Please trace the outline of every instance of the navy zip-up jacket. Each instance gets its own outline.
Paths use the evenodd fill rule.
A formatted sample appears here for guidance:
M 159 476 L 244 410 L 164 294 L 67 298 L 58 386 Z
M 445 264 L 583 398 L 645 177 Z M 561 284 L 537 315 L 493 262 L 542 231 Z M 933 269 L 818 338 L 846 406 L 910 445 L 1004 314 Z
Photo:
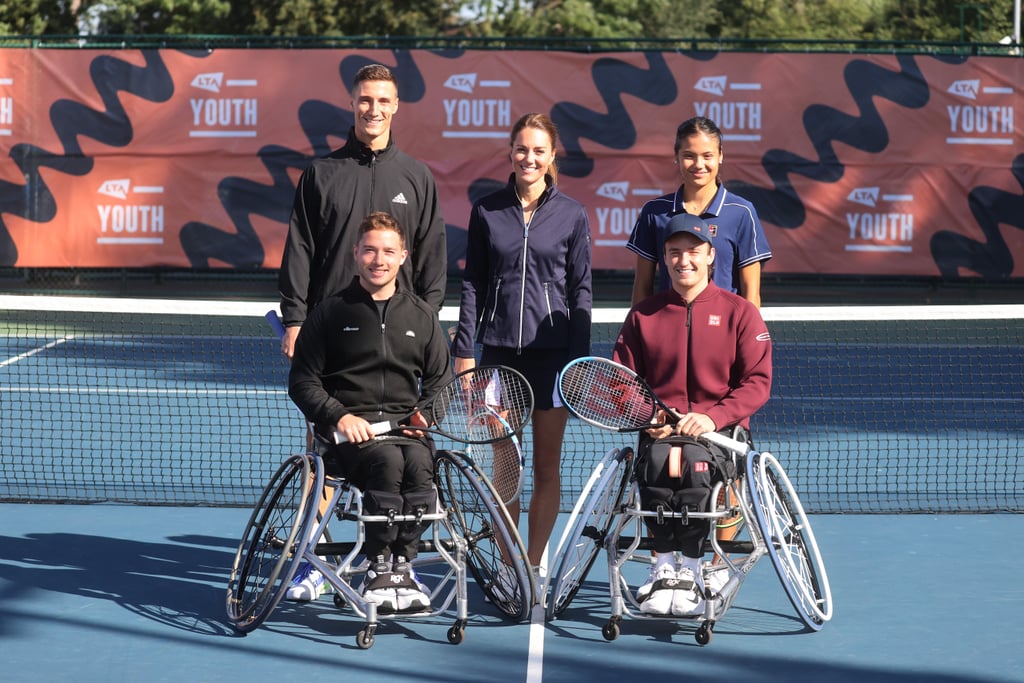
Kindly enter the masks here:
M 592 293 L 590 228 L 586 212 L 581 203 L 560 192 L 550 181 L 526 230 L 520 199 L 516 194 L 513 175 L 506 187 L 474 204 L 469 221 L 466 263 L 461 298 L 459 327 L 453 344 L 453 356 L 460 358 L 474 358 L 474 340 L 485 345 L 519 350 L 538 349 L 568 349 L 571 359 L 590 354 Z

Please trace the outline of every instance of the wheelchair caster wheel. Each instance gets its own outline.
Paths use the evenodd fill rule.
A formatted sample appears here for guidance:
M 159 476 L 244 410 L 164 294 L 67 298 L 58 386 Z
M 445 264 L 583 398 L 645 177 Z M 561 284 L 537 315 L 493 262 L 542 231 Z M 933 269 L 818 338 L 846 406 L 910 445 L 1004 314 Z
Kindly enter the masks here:
M 368 627 L 367 629 L 361 630 L 358 633 L 356 639 L 356 643 L 359 648 L 365 650 L 373 646 L 375 640 L 373 627 Z
M 447 638 L 449 643 L 457 645 L 463 642 L 465 630 L 462 626 L 457 625 L 450 628 L 447 633 Z
M 335 593 L 333 597 L 333 602 L 336 608 L 343 609 L 347 607 L 347 603 L 343 596 L 339 593 Z
M 608 641 L 614 641 L 620 634 L 620 628 L 619 621 L 613 616 L 602 628 L 602 636 Z
M 698 644 L 702 646 L 706 645 L 711 641 L 712 635 L 712 627 L 709 622 L 704 622 L 698 629 L 695 634 L 695 639 Z

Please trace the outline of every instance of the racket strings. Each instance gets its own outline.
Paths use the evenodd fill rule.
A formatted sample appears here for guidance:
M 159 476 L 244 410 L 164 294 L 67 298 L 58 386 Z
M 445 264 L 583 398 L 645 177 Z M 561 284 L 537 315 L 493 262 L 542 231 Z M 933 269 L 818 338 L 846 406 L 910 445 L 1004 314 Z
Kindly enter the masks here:
M 479 443 L 496 441 L 517 434 L 529 422 L 533 405 L 532 391 L 524 378 L 510 369 L 501 367 L 482 367 L 463 373 L 441 390 L 433 404 L 433 417 L 436 424 L 452 436 L 466 441 Z
M 580 418 L 614 429 L 630 429 L 650 424 L 656 412 L 657 405 L 648 388 L 633 375 L 610 362 L 599 362 L 595 359 L 573 364 L 564 370 L 559 379 L 561 396 L 567 407 Z

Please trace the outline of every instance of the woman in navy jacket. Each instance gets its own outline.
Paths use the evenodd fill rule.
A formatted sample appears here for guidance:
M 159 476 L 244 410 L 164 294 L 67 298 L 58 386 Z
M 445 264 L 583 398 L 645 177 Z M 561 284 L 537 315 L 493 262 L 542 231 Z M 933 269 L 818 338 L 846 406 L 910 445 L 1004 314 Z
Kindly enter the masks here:
M 592 298 L 590 228 L 584 205 L 560 192 L 556 186 L 555 150 L 558 131 L 547 115 L 534 113 L 521 117 L 512 128 L 510 158 L 514 170 L 507 186 L 475 203 L 469 220 L 467 251 L 458 329 L 453 344 L 456 373 L 475 366 L 475 343 L 482 344 L 481 364 L 503 364 L 521 371 L 530 382 L 536 399 L 533 420 L 533 494 L 529 507 L 528 555 L 533 566 L 539 565 L 560 507 L 560 453 L 568 414 L 554 395 L 556 375 L 569 360 L 589 354 Z M 518 501 L 508 507 L 515 520 L 519 515 Z

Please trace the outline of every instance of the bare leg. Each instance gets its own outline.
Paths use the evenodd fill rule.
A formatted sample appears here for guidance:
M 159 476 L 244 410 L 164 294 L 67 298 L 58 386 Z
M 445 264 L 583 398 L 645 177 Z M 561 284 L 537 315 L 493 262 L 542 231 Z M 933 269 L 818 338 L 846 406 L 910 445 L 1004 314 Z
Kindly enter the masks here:
M 560 504 L 560 455 L 568 414 L 565 408 L 535 411 L 532 418 L 533 430 L 533 465 L 534 469 L 533 492 L 529 507 L 528 555 L 531 565 L 536 566 L 540 563 L 559 512 Z

